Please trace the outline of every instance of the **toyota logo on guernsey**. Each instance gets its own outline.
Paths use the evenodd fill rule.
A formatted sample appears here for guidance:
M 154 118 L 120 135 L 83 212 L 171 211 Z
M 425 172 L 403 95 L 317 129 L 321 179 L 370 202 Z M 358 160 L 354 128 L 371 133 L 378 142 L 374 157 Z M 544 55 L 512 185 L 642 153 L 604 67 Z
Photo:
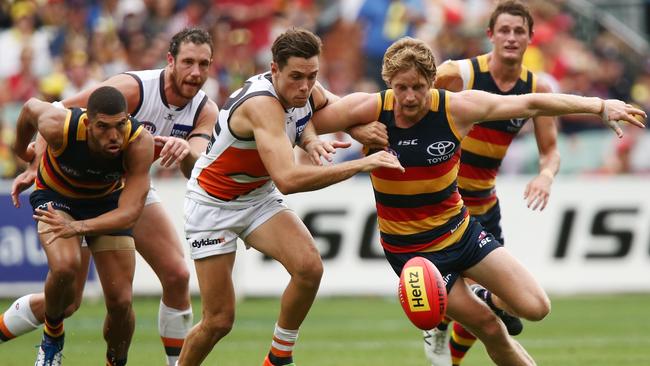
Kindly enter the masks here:
M 426 160 L 431 164 L 434 164 L 448 160 L 452 156 L 454 152 L 456 147 L 456 143 L 449 141 L 440 141 L 430 144 L 427 148 L 427 153 L 433 157 Z

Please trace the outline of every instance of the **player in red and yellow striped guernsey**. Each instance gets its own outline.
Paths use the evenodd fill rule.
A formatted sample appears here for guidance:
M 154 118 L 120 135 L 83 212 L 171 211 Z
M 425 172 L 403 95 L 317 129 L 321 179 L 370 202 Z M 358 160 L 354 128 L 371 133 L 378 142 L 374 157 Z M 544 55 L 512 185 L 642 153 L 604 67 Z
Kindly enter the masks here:
M 534 361 L 508 333 L 493 311 L 473 294 L 461 276 L 471 278 L 499 296 L 511 313 L 532 321 L 542 320 L 550 310 L 550 300 L 532 275 L 490 234 L 486 232 L 478 221 L 469 216 L 457 189 L 458 163 L 461 142 L 477 121 L 493 121 L 574 113 L 600 114 L 604 122 L 621 135 L 621 131 L 615 121 L 624 120 L 640 127 L 644 126 L 632 116 L 645 113 L 621 101 L 570 95 L 537 93 L 512 96 L 504 96 L 473 90 L 456 93 L 432 88 L 436 72 L 435 61 L 431 50 L 424 42 L 407 37 L 396 41 L 385 53 L 382 74 L 390 89 L 377 94 L 355 93 L 325 107 L 314 118 L 315 127 L 339 123 L 345 125 L 366 123 L 377 120 L 386 125 L 389 139 L 387 150 L 396 156 L 405 169 L 403 174 L 390 172 L 382 168 L 373 171 L 371 176 L 376 199 L 381 242 L 387 259 L 398 276 L 406 262 L 413 257 L 423 257 L 432 261 L 442 274 L 448 291 L 447 315 L 464 325 L 483 342 L 490 357 L 497 364 L 533 365 Z
M 45 284 L 45 323 L 43 337 L 35 365 L 61 365 L 64 336 L 63 318 L 73 301 L 77 282 L 86 280 L 76 275 L 81 265 L 81 240 L 84 236 L 94 258 L 104 293 L 107 310 L 104 333 L 107 344 L 107 364 L 111 366 L 125 365 L 129 346 L 134 327 L 134 316 L 131 304 L 131 286 L 135 268 L 134 247 L 131 229 L 142 210 L 149 185 L 149 171 L 153 158 L 153 139 L 138 121 L 128 117 L 125 98 L 116 88 L 104 86 L 94 91 L 89 98 L 87 111 L 76 108 L 64 110 L 33 98 L 25 104 L 18 119 L 15 150 L 17 155 L 28 162 L 34 158 L 34 151 L 26 148 L 37 130 L 48 144 L 40 163 L 35 191 L 31 193 L 30 200 L 38 225 L 39 237 L 48 260 L 49 271 Z
M 545 81 L 541 80 L 523 65 L 523 57 L 533 33 L 533 18 L 525 5 L 515 0 L 500 2 L 491 14 L 487 34 L 493 46 L 492 52 L 474 58 L 443 63 L 438 69 L 435 87 L 455 91 L 474 89 L 504 95 L 514 95 L 538 92 L 550 92 L 551 88 Z M 486 121 L 475 124 L 461 144 L 462 153 L 458 181 L 459 191 L 471 215 L 479 221 L 487 231 L 504 245 L 501 223 L 501 212 L 496 192 L 495 181 L 502 161 L 511 143 L 528 120 L 519 118 L 502 121 Z M 557 129 L 550 116 L 537 116 L 533 120 L 539 155 L 539 175 L 533 178 L 526 187 L 524 196 L 530 208 L 543 210 L 547 204 L 553 179 L 559 168 L 560 158 L 557 148 Z M 435 329 L 424 332 L 424 345 L 425 353 L 433 366 L 458 366 L 477 338 L 457 324 L 450 328 L 446 320 Z M 518 335 L 523 329 L 521 321 L 501 309 L 499 300 L 487 291 L 477 287 L 476 291 L 488 302 L 503 321 L 511 335 Z M 449 342 L 449 349 L 438 346 Z

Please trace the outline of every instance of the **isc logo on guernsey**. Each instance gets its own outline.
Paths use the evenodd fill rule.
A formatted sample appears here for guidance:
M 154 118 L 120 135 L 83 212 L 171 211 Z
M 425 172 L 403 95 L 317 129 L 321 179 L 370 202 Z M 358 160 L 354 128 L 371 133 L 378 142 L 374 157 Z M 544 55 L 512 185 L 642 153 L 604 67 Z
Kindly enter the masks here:
M 196 248 L 200 248 L 205 246 L 216 245 L 224 242 L 226 240 L 223 238 L 219 238 L 215 239 L 206 239 L 194 240 L 191 244 L 192 247 Z

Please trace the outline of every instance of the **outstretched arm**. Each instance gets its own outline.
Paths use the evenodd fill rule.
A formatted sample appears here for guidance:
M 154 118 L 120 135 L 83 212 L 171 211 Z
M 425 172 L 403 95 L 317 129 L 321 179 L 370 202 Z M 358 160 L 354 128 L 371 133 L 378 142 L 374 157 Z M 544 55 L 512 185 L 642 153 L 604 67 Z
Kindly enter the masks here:
M 535 136 L 539 153 L 539 174 L 532 179 L 527 185 L 524 192 L 524 199 L 526 199 L 528 207 L 534 210 L 539 209 L 540 211 L 544 209 L 548 202 L 553 181 L 559 169 L 560 163 L 560 155 L 557 146 L 557 121 L 555 117 L 541 116 L 533 118 Z M 546 82 L 540 81 L 536 92 L 551 93 L 551 88 Z
M 452 118 L 462 136 L 465 136 L 474 123 L 479 121 L 500 120 L 508 120 L 512 118 L 521 118 L 543 116 L 555 116 L 567 114 L 586 113 L 600 115 L 603 121 L 621 137 L 623 132 L 618 125 L 618 121 L 625 121 L 643 129 L 644 124 L 635 117 L 639 115 L 646 118 L 645 112 L 622 101 L 613 99 L 605 100 L 595 97 L 584 97 L 566 94 L 536 93 L 512 96 L 503 96 L 476 90 L 467 90 L 457 93 L 450 93 L 448 107 Z
M 296 164 L 292 147 L 286 135 L 284 120 L 284 111 L 275 98 L 260 96 L 249 99 L 240 106 L 231 119 L 231 125 L 243 130 L 251 129 L 254 136 L 259 154 L 266 169 L 279 190 L 285 194 L 319 189 L 344 180 L 361 171 L 369 171 L 379 167 L 393 168 L 403 170 L 396 158 L 387 152 L 382 152 L 360 159 L 330 166 L 322 166 L 300 165 Z
M 380 99 L 378 94 L 358 93 L 354 93 L 346 96 L 334 103 L 329 104 L 324 108 L 314 113 L 313 122 L 319 134 L 326 133 L 331 133 L 345 130 L 350 127 L 356 125 L 369 123 L 377 120 L 380 112 Z

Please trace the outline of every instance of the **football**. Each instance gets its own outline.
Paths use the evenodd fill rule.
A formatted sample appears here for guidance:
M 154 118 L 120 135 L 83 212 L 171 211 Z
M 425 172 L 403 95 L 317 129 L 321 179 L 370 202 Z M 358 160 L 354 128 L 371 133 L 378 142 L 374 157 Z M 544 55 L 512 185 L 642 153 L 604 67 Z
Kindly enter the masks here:
M 447 300 L 447 294 L 445 284 L 441 274 L 431 261 L 421 257 L 415 257 L 406 262 L 402 270 L 399 282 L 398 295 L 400 303 L 406 315 L 415 326 L 423 330 L 429 330 L 435 328 L 444 318 L 446 312 Z

